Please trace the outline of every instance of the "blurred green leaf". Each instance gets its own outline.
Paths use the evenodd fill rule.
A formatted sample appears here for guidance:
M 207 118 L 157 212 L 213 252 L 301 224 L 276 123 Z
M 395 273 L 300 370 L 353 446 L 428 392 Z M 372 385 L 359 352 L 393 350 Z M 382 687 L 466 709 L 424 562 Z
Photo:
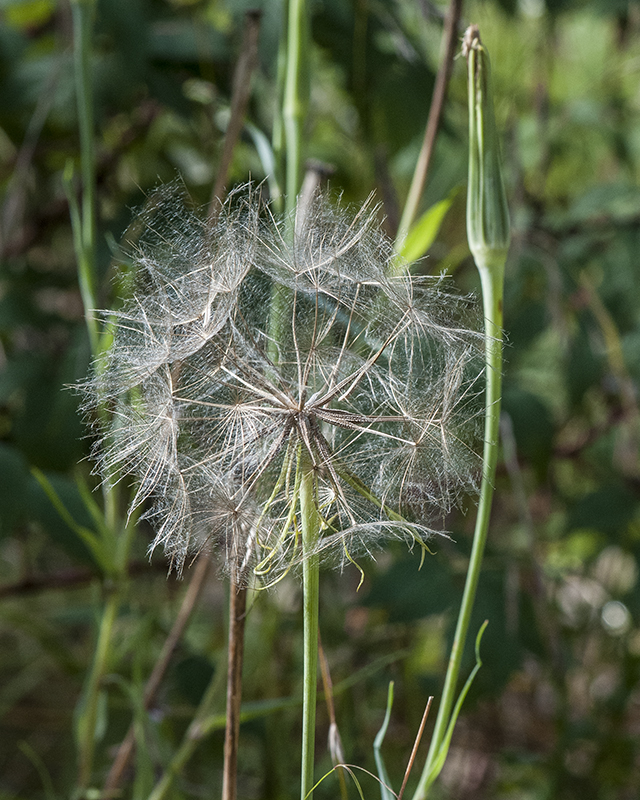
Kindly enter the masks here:
M 42 473 L 46 486 L 50 487 L 51 496 L 34 476 L 27 484 L 29 517 L 40 524 L 44 531 L 56 545 L 63 548 L 69 555 L 83 563 L 99 567 L 102 554 L 98 554 L 92 543 L 95 535 L 91 529 L 92 521 L 74 481 L 65 475 Z M 87 532 L 88 536 L 84 536 L 81 532 Z M 61 516 L 59 509 L 64 512 Z
M 570 402 L 574 408 L 581 404 L 588 389 L 600 381 L 603 374 L 603 358 L 601 354 L 595 352 L 590 328 L 586 316 L 581 314 L 578 329 L 571 342 L 566 365 L 566 376 Z
M 587 494 L 570 507 L 567 522 L 567 530 L 582 529 L 589 529 L 602 532 L 618 540 L 623 537 L 630 522 L 633 518 L 639 506 L 640 498 L 622 483 L 612 483 Z
M 152 57 L 167 61 L 199 63 L 205 60 L 222 60 L 229 56 L 228 39 L 214 28 L 206 24 L 198 24 L 192 19 L 184 19 L 174 18 L 156 22 L 151 29 L 149 39 L 149 49 Z
M 190 655 L 178 662 L 174 669 L 174 676 L 178 690 L 189 703 L 195 707 L 199 704 L 209 684 L 214 673 L 214 667 L 207 657 L 200 655 Z
M 506 388 L 503 397 L 503 408 L 505 413 L 509 414 L 512 422 L 518 453 L 533 465 L 540 479 L 544 478 L 551 458 L 555 434 L 555 428 L 551 413 L 542 400 L 527 391 L 515 388 Z
M 36 468 L 32 468 L 32 472 L 35 478 L 44 491 L 61 518 L 69 528 L 90 551 L 94 559 L 107 575 L 114 570 L 113 559 L 114 554 L 109 552 L 105 546 L 107 542 L 88 527 L 78 523 L 65 504 L 49 479 L 44 473 Z M 82 498 L 82 493 L 78 493 Z
M 445 216 L 452 204 L 455 196 L 455 192 L 426 210 L 410 230 L 402 246 L 400 255 L 410 263 L 424 256 L 435 241 Z
M 6 22 L 10 25 L 19 28 L 27 28 L 45 24 L 52 16 L 55 10 L 55 4 L 54 0 L 19 0 L 16 2 L 11 2 L 6 5 L 4 11 Z
M 489 624 L 483 636 L 483 668 L 477 676 L 471 694 L 473 698 L 486 695 L 495 696 L 501 692 L 514 673 L 519 670 L 528 654 L 542 655 L 544 649 L 531 599 L 518 567 L 515 563 L 502 569 L 485 569 L 480 579 L 478 594 L 470 624 L 470 630 L 479 630 L 486 619 Z M 465 654 L 466 669 L 471 670 L 475 659 L 472 642 L 468 642 Z M 449 636 L 450 642 L 454 633 L 451 629 Z
M 567 214 L 567 222 L 571 224 L 598 221 L 608 219 L 618 222 L 626 222 L 637 217 L 640 206 L 640 189 L 633 184 L 617 183 L 615 184 L 603 184 L 595 186 L 574 200 Z
M 23 521 L 28 514 L 29 509 L 28 500 L 28 492 L 29 470 L 25 459 L 19 451 L 8 444 L 0 443 L 0 537 L 9 535 L 16 525 Z
M 446 560 L 441 556 L 426 555 L 420 569 L 418 558 L 403 558 L 393 563 L 388 570 L 373 578 L 370 590 L 362 602 L 367 607 L 383 608 L 388 614 L 390 622 L 408 622 L 452 609 L 459 601 L 459 588 L 453 580 Z

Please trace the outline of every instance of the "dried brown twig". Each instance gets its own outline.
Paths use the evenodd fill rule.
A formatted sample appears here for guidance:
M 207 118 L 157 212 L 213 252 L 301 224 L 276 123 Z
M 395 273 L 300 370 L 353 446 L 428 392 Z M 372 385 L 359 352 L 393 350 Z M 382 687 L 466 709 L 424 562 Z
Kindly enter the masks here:
M 431 706 L 434 698 L 431 695 L 428 699 L 418 732 L 416 736 L 410 757 L 399 793 L 397 800 L 402 800 L 403 795 L 413 766 L 416 758 L 417 752 L 424 730 Z
M 242 676 L 247 589 L 237 578 L 234 571 L 231 576 L 229 594 L 229 627 L 227 688 L 222 800 L 235 800 L 237 793 L 237 783 L 236 779 L 242 691 Z
M 261 11 L 254 9 L 246 13 L 241 51 L 234 75 L 231 103 L 231 113 L 224 140 L 223 149 L 211 198 L 209 209 L 209 218 L 215 218 L 224 199 L 228 174 L 234 151 L 242 130 L 251 90 L 251 76 L 257 64 L 258 56 L 258 39 Z
M 418 205 L 424 189 L 439 127 L 447 89 L 452 69 L 454 56 L 458 42 L 458 30 L 463 0 L 451 0 L 445 19 L 443 35 L 443 54 L 436 78 L 427 124 L 422 145 L 398 231 L 397 242 L 401 245 L 408 233 L 417 213 Z
M 325 698 L 330 721 L 329 738 L 329 746 L 331 757 L 334 767 L 345 766 L 345 758 L 336 718 L 333 690 L 333 684 L 326 655 L 319 634 L 318 643 L 319 661 Z M 344 800 L 348 797 L 346 783 L 344 775 L 344 769 L 338 769 L 337 773 L 339 781 L 341 798 Z

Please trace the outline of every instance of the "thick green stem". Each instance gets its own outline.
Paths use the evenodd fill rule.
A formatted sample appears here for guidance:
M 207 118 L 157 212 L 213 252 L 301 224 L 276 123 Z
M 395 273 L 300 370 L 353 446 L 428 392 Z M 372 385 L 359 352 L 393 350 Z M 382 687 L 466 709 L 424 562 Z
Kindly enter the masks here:
M 300 491 L 300 500 L 302 523 L 303 571 L 304 657 L 303 688 L 303 718 L 301 784 L 301 800 L 311 797 L 314 780 L 315 721 L 317 693 L 319 577 L 319 557 L 315 551 L 320 528 L 320 520 L 317 504 L 314 473 L 311 469 L 305 469 L 302 477 Z
M 96 737 L 101 683 L 109 667 L 110 647 L 114 625 L 118 612 L 120 596 L 115 590 L 107 599 L 102 615 L 92 667 L 85 689 L 83 702 L 78 716 L 77 727 L 78 748 L 79 752 L 78 787 L 81 792 L 89 787 L 92 776 Z
M 488 533 L 498 452 L 498 445 L 502 375 L 502 335 L 504 258 L 501 263 L 487 264 L 478 264 L 482 284 L 486 339 L 485 349 L 486 367 L 485 426 L 483 470 L 480 498 L 472 548 L 464 592 L 455 632 L 441 701 L 426 763 L 412 800 L 423 800 L 427 797 L 428 789 L 437 776 L 433 769 L 439 755 L 447 730 L 456 696 L 460 668 L 478 584 L 483 556 Z
M 289 245 L 293 245 L 295 229 L 295 215 L 298 195 L 301 185 L 303 169 L 302 124 L 306 112 L 307 98 L 307 91 L 304 78 L 306 71 L 305 67 L 308 47 L 306 47 L 307 17 L 306 0 L 289 0 L 288 5 L 286 57 L 283 94 L 282 117 L 284 133 L 285 157 L 285 216 L 287 227 L 286 233 Z M 278 346 L 284 336 L 288 335 L 286 326 L 291 303 L 291 292 L 284 287 L 274 284 L 272 288 L 269 321 L 269 341 L 268 354 L 273 363 L 277 363 L 279 356 Z
M 302 123 L 305 115 L 306 95 L 304 88 L 304 63 L 306 36 L 306 0 L 289 0 L 288 9 L 287 48 L 287 56 L 283 103 L 283 119 L 285 135 L 286 157 L 286 189 L 285 210 L 288 215 L 295 212 L 297 194 L 300 190 L 302 175 Z

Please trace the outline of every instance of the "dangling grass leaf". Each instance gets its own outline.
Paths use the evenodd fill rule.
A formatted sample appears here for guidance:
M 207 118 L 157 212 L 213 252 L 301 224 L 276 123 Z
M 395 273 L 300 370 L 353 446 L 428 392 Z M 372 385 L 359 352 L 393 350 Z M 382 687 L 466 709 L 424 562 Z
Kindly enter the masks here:
M 376 767 L 380 783 L 381 800 L 394 800 L 395 796 L 390 789 L 391 784 L 381 751 L 382 744 L 386 735 L 390 719 L 393 702 L 394 688 L 394 682 L 390 681 L 388 689 L 387 706 L 383 723 L 374 740 L 373 748 Z

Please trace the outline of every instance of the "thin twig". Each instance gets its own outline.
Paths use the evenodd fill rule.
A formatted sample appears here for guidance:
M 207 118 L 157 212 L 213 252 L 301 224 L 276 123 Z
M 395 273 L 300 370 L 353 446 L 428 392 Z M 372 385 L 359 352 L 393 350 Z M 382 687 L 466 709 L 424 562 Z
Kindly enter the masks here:
M 226 712 L 222 800 L 235 800 L 237 793 L 237 765 L 242 689 L 242 677 L 247 589 L 238 582 L 237 566 L 233 563 L 229 589 L 229 628 Z M 209 211 L 209 221 L 215 220 L 226 194 L 226 184 L 233 153 L 242 129 L 250 95 L 252 74 L 258 62 L 258 39 L 261 15 L 261 11 L 253 9 L 246 12 L 241 52 L 234 76 L 231 104 L 231 114 L 225 137 L 222 156 L 212 195 Z
M 617 385 L 622 413 L 620 430 L 621 438 L 617 443 L 615 454 L 623 473 L 627 477 L 637 478 L 639 474 L 639 455 L 640 443 L 638 437 L 638 422 L 640 415 L 634 382 L 631 377 L 625 360 L 620 333 L 615 321 L 603 302 L 586 270 L 582 270 L 578 278 L 590 309 L 599 326 L 605 345 L 605 350 L 609 369 Z
M 234 565 L 230 581 L 229 600 L 229 623 L 228 666 L 224 755 L 222 800 L 235 800 L 237 795 L 237 765 L 242 687 L 242 674 L 247 592 L 246 587 L 238 583 L 236 567 Z
M 451 0 L 445 19 L 443 34 L 443 54 L 436 78 L 425 134 L 407 199 L 400 222 L 396 243 L 397 249 L 402 245 L 415 218 L 420 200 L 425 186 L 440 123 L 458 39 L 458 29 L 463 0 Z
M 144 709 L 150 708 L 155 698 L 176 647 L 182 636 L 199 597 L 209 571 L 211 562 L 208 554 L 202 554 L 198 560 L 177 616 L 164 644 L 160 654 L 145 687 L 144 696 Z M 103 797 L 112 796 L 119 787 L 124 772 L 131 758 L 135 745 L 134 725 L 131 725 L 124 739 L 120 745 L 105 782 L 103 790 Z
M 234 150 L 241 133 L 251 91 L 251 77 L 258 60 L 258 39 L 261 15 L 261 11 L 255 9 L 246 11 L 241 51 L 234 75 L 231 102 L 231 113 L 224 139 L 222 154 L 211 198 L 209 209 L 209 218 L 214 220 L 217 215 L 226 193 L 225 189 Z
M 416 738 L 412 750 L 399 793 L 396 800 L 402 800 L 403 795 L 416 757 L 418 748 L 424 731 L 425 726 L 434 697 L 430 696 L 427 702 Z
M 28 123 L 24 138 L 16 157 L 13 169 L 0 210 L 0 257 L 4 257 L 12 244 L 12 235 L 17 227 L 22 223 L 29 183 L 27 177 L 33 161 L 40 136 L 56 96 L 56 91 L 62 69 L 63 61 L 62 57 L 50 72 L 46 83 L 38 97 L 34 111 Z

